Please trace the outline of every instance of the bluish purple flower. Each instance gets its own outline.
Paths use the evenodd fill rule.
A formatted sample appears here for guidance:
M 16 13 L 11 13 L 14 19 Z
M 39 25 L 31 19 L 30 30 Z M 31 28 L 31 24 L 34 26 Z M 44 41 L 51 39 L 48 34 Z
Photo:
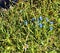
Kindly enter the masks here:
M 42 22 L 43 19 L 41 15 L 39 18 L 39 20 L 41 20 Z
M 36 21 L 35 20 L 35 18 L 32 18 L 32 22 Z
M 50 23 L 51 24 L 53 24 L 52 20 Z
M 42 22 L 41 24 L 40 22 L 39 27 L 42 28 L 43 26 Z
M 24 22 L 24 25 L 27 25 L 28 23 L 26 19 Z
M 50 31 L 54 30 L 53 29 L 52 25 L 51 27 L 50 25 Z

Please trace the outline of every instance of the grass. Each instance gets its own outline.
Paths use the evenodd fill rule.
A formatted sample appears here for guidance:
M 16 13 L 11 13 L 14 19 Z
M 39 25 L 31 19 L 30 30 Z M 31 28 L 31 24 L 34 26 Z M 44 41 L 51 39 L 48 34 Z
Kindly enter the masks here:
M 28 2 L 22 1 L 21 0 L 17 3 L 18 4 L 12 7 L 11 5 L 11 8 L 6 11 L 2 11 L 1 9 L 0 14 L 0 53 L 60 53 L 60 8 L 59 10 L 60 6 L 60 1 L 58 0 L 50 0 L 52 1 L 48 0 L 42 0 L 44 1 L 39 0 L 35 1 L 36 0 L 31 0 L 31 3 L 29 0 Z

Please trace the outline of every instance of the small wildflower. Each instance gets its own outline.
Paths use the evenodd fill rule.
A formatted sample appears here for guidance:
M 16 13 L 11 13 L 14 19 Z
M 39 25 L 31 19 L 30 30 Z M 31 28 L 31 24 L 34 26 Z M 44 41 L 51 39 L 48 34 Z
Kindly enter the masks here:
M 40 22 L 39 27 L 42 28 L 43 26 L 42 22 L 41 24 Z
M 51 27 L 50 25 L 50 31 L 54 30 L 53 29 L 52 25 Z
M 27 20 L 25 20 L 24 23 L 26 26 L 28 24 Z
M 50 24 L 53 24 L 53 22 L 50 22 Z
M 36 21 L 35 20 L 35 18 L 32 18 L 32 22 Z
M 23 49 L 26 51 L 28 47 L 28 45 L 26 43 L 24 46 L 23 44 Z
M 46 21 L 49 22 L 49 20 L 50 19 L 46 18 Z
M 42 22 L 43 19 L 41 15 L 39 18 L 39 20 L 41 20 Z

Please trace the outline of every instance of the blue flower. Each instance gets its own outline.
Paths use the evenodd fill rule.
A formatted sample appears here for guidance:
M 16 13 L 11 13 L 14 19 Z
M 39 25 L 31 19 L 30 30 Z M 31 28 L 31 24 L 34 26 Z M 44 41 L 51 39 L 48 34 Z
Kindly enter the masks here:
M 40 22 L 39 27 L 42 28 L 43 26 L 42 22 L 41 24 Z
M 52 25 L 51 27 L 50 25 L 50 31 L 54 30 L 53 29 Z
M 50 23 L 51 24 L 53 24 L 52 20 Z
M 35 18 L 31 18 L 33 19 L 30 21 L 34 22 L 35 20 Z
M 46 18 L 46 21 L 49 22 L 49 20 L 50 19 Z
M 42 22 L 43 19 L 41 15 L 39 18 L 39 20 L 41 20 Z
M 28 24 L 27 20 L 25 20 L 24 23 L 26 26 Z

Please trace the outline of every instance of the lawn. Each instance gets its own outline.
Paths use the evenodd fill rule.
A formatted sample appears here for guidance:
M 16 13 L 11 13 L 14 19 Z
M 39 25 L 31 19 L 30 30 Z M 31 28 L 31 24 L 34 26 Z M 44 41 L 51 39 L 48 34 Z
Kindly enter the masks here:
M 11 6 L 13 5 L 11 5 L 10 9 L 7 10 L 3 9 L 4 10 L 0 9 L 0 53 L 60 53 L 60 0 L 19 0 L 19 2 L 15 5 Z

